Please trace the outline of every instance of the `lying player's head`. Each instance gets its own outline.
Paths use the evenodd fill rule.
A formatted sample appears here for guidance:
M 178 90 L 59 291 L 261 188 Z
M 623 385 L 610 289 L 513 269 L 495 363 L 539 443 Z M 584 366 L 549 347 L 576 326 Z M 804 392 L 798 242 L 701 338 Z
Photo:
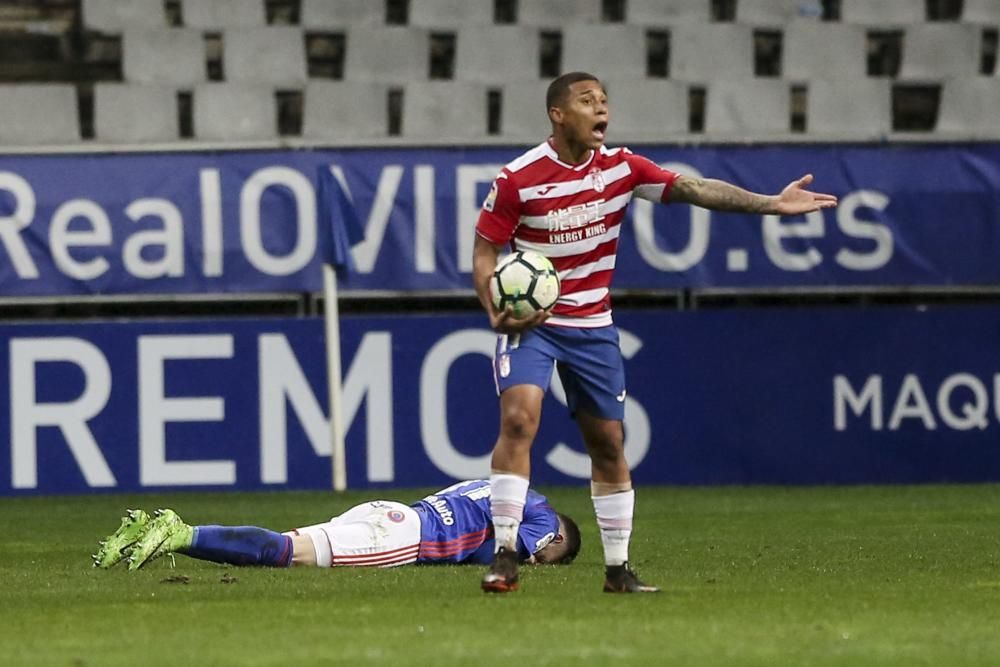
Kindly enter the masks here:
M 572 562 L 579 552 L 581 545 L 581 538 L 580 531 L 576 523 L 569 517 L 557 512 L 560 524 L 558 533 L 552 541 L 534 554 L 534 562 L 542 564 L 568 564 Z
M 607 95 L 602 84 L 596 76 L 583 72 L 571 72 L 562 75 L 552 81 L 547 90 L 546 104 L 554 136 L 575 144 L 582 144 L 592 149 L 597 149 L 603 144 L 609 120 Z

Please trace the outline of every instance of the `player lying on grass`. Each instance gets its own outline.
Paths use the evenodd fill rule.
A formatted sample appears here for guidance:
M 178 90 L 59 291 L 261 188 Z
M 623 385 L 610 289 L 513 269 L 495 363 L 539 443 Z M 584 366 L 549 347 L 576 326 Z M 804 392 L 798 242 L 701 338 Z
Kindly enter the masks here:
M 141 510 L 129 510 L 118 530 L 100 543 L 98 552 L 93 556 L 95 567 L 109 568 L 125 559 L 131 572 L 166 554 L 178 553 L 199 559 L 229 564 L 286 567 L 300 565 L 329 566 L 369 566 L 386 567 L 408 564 L 460 563 L 490 564 L 495 550 L 490 502 L 490 488 L 488 480 L 473 480 L 457 483 L 409 506 L 393 501 L 376 500 L 360 504 L 329 521 L 283 533 L 253 526 L 187 526 L 172 509 L 158 510 L 153 518 Z M 530 490 L 523 520 L 518 535 L 517 546 L 522 562 L 569 564 L 580 550 L 580 531 L 572 519 L 553 510 L 544 496 Z

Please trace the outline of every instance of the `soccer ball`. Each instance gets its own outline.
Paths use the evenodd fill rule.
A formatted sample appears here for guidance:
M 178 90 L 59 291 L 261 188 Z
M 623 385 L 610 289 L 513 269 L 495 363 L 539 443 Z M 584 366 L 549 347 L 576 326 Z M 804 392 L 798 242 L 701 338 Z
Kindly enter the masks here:
M 560 293 L 559 277 L 550 260 L 537 252 L 529 251 L 516 251 L 500 261 L 491 277 L 490 292 L 494 306 L 501 311 L 510 305 L 516 318 L 524 318 L 539 310 L 549 310 L 555 305 Z

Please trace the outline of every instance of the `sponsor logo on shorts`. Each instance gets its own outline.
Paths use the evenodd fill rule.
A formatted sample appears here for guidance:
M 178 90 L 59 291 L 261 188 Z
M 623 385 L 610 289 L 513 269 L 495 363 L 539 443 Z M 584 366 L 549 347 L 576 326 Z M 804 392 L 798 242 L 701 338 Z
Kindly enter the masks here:
M 386 514 L 390 521 L 397 523 L 402 523 L 405 519 L 405 515 L 402 511 L 398 510 L 391 510 Z
M 624 388 L 620 394 L 616 396 L 616 400 L 619 402 L 624 402 L 626 397 L 627 390 L 625 389 Z
M 511 369 L 510 359 L 509 355 L 505 354 L 500 357 L 499 362 L 499 368 L 500 376 L 505 378 L 509 376 Z

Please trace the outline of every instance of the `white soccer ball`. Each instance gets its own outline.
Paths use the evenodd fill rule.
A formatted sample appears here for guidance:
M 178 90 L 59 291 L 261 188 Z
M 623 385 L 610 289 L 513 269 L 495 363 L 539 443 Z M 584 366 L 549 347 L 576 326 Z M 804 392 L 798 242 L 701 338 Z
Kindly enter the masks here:
M 558 274 L 548 258 L 534 251 L 517 251 L 500 260 L 491 278 L 490 291 L 493 304 L 499 310 L 503 310 L 510 305 L 516 318 L 524 318 L 539 310 L 549 310 L 555 305 L 560 293 L 560 286 Z

